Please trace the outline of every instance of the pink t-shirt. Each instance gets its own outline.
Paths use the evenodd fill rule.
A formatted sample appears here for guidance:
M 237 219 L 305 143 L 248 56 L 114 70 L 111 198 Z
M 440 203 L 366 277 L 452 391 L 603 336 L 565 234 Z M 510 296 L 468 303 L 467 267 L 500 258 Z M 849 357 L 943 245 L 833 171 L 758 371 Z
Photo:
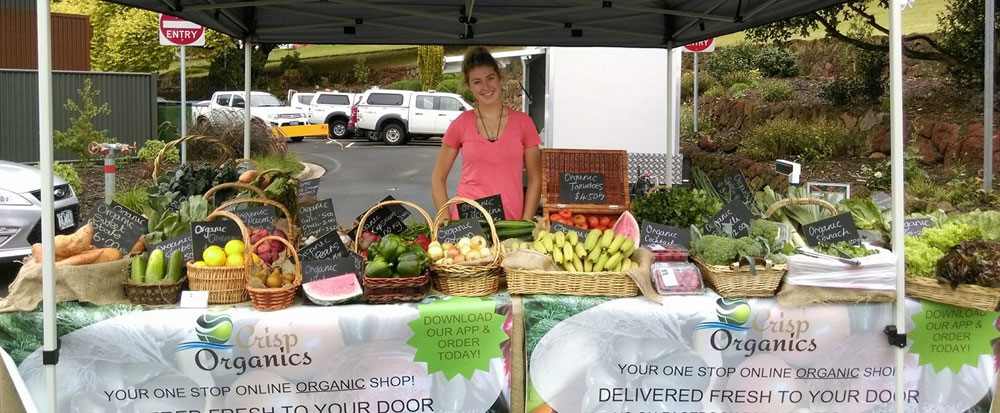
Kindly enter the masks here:
M 457 191 L 457 196 L 474 199 L 500 194 L 504 209 L 505 219 L 522 220 L 524 201 L 522 174 L 524 166 L 524 149 L 542 144 L 540 137 L 531 118 L 522 112 L 508 109 L 509 119 L 506 128 L 498 139 L 492 143 L 477 131 L 475 111 L 467 111 L 453 121 L 443 137 L 443 143 L 459 150 L 462 156 L 462 169 L 460 182 Z M 452 208 L 453 219 L 457 217 L 456 209 Z

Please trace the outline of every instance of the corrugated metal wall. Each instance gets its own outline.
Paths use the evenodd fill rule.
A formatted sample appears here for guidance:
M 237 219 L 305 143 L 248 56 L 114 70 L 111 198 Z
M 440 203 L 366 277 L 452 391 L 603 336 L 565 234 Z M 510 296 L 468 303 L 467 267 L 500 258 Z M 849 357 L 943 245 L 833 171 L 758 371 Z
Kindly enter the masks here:
M 33 0 L 0 0 L 0 51 L 0 68 L 21 69 L 37 69 L 36 18 Z M 53 13 L 51 19 L 52 49 L 52 67 L 57 70 L 76 70 L 83 71 L 90 70 L 90 43 L 93 33 L 88 16 L 80 15 Z
M 86 78 L 92 78 L 94 89 L 101 91 L 94 103 L 101 104 L 106 102 L 110 105 L 111 115 L 97 117 L 94 121 L 96 130 L 107 129 L 110 136 L 123 143 L 135 143 L 141 144 L 150 139 L 155 139 L 157 130 L 157 86 L 155 73 L 128 73 L 64 72 L 58 71 L 53 73 L 53 118 L 55 130 L 64 130 L 69 126 L 71 115 L 63 108 L 67 100 L 79 101 L 77 90 L 82 88 Z M 38 108 L 37 75 L 36 71 L 12 70 L 0 70 L 0 159 L 21 162 L 37 162 L 39 157 L 38 146 Z M 72 153 L 65 150 L 57 150 L 54 157 L 58 160 L 71 160 L 75 158 Z

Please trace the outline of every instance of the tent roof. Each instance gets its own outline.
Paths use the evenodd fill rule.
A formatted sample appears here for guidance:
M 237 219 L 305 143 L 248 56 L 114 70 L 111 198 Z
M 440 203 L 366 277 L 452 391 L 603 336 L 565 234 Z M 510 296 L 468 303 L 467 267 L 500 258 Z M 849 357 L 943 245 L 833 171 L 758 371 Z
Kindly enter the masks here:
M 265 43 L 360 44 L 403 44 L 545 46 L 595 46 L 660 48 L 677 46 L 754 27 L 839 4 L 845 0 L 616 0 L 443 0 L 421 1 L 393 0 L 109 0 L 114 2 L 176 16 L 235 37 Z

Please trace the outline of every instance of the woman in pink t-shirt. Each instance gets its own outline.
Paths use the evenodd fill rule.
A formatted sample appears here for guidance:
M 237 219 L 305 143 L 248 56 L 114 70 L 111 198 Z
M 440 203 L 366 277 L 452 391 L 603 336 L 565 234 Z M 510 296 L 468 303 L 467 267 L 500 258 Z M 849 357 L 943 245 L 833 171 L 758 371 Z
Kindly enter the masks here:
M 440 208 L 449 198 L 446 182 L 457 155 L 462 153 L 462 166 L 461 177 L 457 190 L 457 196 L 476 199 L 499 194 L 503 203 L 505 218 L 509 220 L 532 219 L 538 207 L 541 189 L 541 159 L 539 147 L 541 140 L 532 120 L 527 114 L 504 107 L 499 64 L 485 47 L 475 47 L 466 52 L 462 68 L 465 84 L 475 96 L 476 110 L 465 112 L 452 122 L 443 139 L 441 149 L 432 174 L 431 188 L 435 208 Z M 527 171 L 527 190 L 522 189 L 522 169 Z M 458 216 L 453 208 L 452 217 Z

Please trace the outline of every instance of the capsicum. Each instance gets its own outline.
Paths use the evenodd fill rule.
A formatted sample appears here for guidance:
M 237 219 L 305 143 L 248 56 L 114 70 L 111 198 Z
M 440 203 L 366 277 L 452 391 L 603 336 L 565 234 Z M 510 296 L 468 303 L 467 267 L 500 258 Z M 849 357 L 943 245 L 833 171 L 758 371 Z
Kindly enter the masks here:
M 381 278 L 390 277 L 392 273 L 392 270 L 386 261 L 382 260 L 373 260 L 368 263 L 365 269 L 366 274 L 371 277 L 376 277 Z

